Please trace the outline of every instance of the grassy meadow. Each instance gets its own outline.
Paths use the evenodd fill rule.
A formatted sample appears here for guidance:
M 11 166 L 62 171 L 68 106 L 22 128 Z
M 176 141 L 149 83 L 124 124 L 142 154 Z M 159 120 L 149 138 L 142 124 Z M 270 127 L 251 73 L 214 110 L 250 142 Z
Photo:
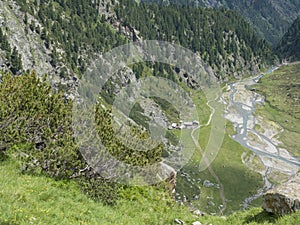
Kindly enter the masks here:
M 225 132 L 224 139 L 220 149 L 214 161 L 212 162 L 211 167 L 219 178 L 224 188 L 224 193 L 227 203 L 227 207 L 224 213 L 229 214 L 237 210 L 240 210 L 244 199 L 255 193 L 263 184 L 261 175 L 251 170 L 244 165 L 241 158 L 243 153 L 253 154 L 229 137 L 234 133 L 233 125 L 227 121 Z M 202 155 L 198 149 L 195 149 L 194 153 L 187 165 L 182 168 L 181 172 L 191 175 L 189 179 L 178 175 L 178 178 L 176 190 L 180 193 L 185 193 L 188 200 L 192 200 L 193 206 L 207 212 L 214 214 L 219 214 L 220 211 L 218 207 L 222 204 L 220 196 L 220 191 L 218 187 L 205 187 L 203 184 L 204 180 L 208 180 L 211 182 L 217 184 L 214 178 L 207 169 L 203 171 L 199 171 L 199 165 Z M 211 112 L 209 108 L 206 104 L 207 101 L 203 93 L 195 91 L 192 94 L 192 98 L 197 107 L 200 124 L 206 124 L 209 118 Z M 211 123 L 210 125 L 201 127 L 199 131 L 195 132 L 194 136 L 199 135 L 198 141 L 203 153 L 210 137 L 211 127 Z M 257 201 L 253 202 L 253 206 L 257 206 L 261 205 L 261 202 Z M 179 135 L 179 131 L 176 129 L 175 134 Z M 199 199 L 195 200 L 195 196 L 199 196 Z M 214 205 L 208 204 L 213 201 Z
M 256 91 L 265 96 L 265 104 L 258 107 L 256 113 L 263 116 L 271 121 L 274 121 L 284 128 L 284 130 L 280 135 L 280 139 L 283 143 L 282 147 L 286 148 L 292 153 L 296 156 L 300 156 L 300 64 L 294 64 L 280 67 L 279 69 L 270 74 L 266 75 L 261 79 L 257 85 L 253 87 Z

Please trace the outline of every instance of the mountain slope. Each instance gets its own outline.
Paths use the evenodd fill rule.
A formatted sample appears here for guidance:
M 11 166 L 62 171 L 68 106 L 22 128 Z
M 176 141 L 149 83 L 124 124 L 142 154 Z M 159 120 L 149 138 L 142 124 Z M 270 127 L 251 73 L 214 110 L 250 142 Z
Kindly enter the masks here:
M 24 69 L 36 69 L 38 74 L 48 72 L 53 75 L 51 79 L 56 80 L 65 79 L 63 86 L 68 86 L 68 81 L 74 74 L 82 75 L 86 69 L 91 58 L 96 53 L 108 51 L 112 48 L 123 44 L 130 40 L 135 40 L 138 33 L 144 39 L 156 39 L 168 41 L 173 41 L 198 53 L 206 63 L 212 66 L 218 77 L 226 81 L 229 77 L 258 72 L 260 66 L 272 63 L 274 56 L 266 42 L 258 37 L 248 24 L 232 11 L 181 7 L 177 7 L 173 5 L 159 7 L 154 5 L 138 4 L 131 0 L 124 0 L 113 4 L 108 2 L 88 1 L 79 0 L 70 4 L 62 0 L 30 1 L 28 3 L 18 0 L 1 3 L 5 12 L 1 14 L 0 19 L 3 25 L 2 30 L 13 50 L 15 46 L 21 56 Z M 4 57 L 3 62 L 11 60 Z M 153 19 L 151 13 L 155 15 Z
M 133 27 L 140 32 L 140 36 L 144 39 L 155 39 L 178 43 L 183 46 L 199 53 L 202 59 L 210 65 L 214 70 L 219 78 L 226 79 L 233 74 L 237 75 L 241 75 L 250 71 L 256 73 L 258 70 L 258 64 L 263 65 L 273 63 L 274 57 L 269 45 L 265 41 L 257 36 L 248 23 L 235 13 L 224 9 L 220 10 L 198 8 L 173 4 L 168 5 L 151 3 L 142 3 L 138 4 L 131 0 L 121 0 L 119 5 L 115 9 L 118 20 L 122 22 L 123 26 L 129 26 Z
M 183 7 L 137 4 L 133 1 L 123 1 L 111 4 L 107 2 L 81 0 L 71 1 L 60 0 L 25 1 L 1 1 L 5 13 L 1 14 L 2 28 L 1 45 L 4 68 L 16 74 L 23 74 L 24 76 L 3 75 L 0 85 L 4 85 L 0 94 L 1 123 L 7 127 L 2 136 L 4 145 L 10 140 L 12 145 L 4 146 L 15 154 L 20 153 L 21 157 L 25 153 L 33 157 L 36 164 L 32 164 L 32 158 L 27 158 L 26 164 L 57 178 L 59 172 L 66 167 L 68 171 L 62 175 L 68 179 L 82 173 L 87 175 L 83 188 L 91 197 L 115 202 L 111 195 L 117 194 L 116 188 L 108 189 L 110 184 L 89 176 L 89 168 L 78 152 L 71 132 L 69 102 L 64 99 L 61 93 L 57 95 L 52 94 L 50 86 L 39 82 L 34 73 L 30 76 L 22 69 L 29 70 L 36 69 L 38 74 L 49 72 L 51 81 L 57 78 L 61 84 L 58 88 L 63 92 L 71 87 L 76 89 L 76 76 L 83 76 L 94 56 L 133 40 L 148 39 L 158 39 L 176 43 L 191 49 L 210 65 L 221 80 L 228 80 L 238 76 L 259 71 L 260 67 L 272 62 L 274 56 L 268 44 L 257 36 L 248 23 L 232 11 Z M 240 154 L 244 150 L 227 136 L 220 155 L 214 166 L 221 173 L 228 200 L 227 208 L 229 212 L 240 208 L 239 203 L 260 185 L 259 175 L 251 172 L 241 163 Z M 115 137 L 111 122 L 110 102 L 106 100 L 105 107 L 96 107 L 96 113 L 99 117 L 96 121 L 99 128 L 99 135 L 106 143 L 105 147 L 119 159 L 134 165 L 148 165 L 160 160 L 164 146 L 160 145 L 151 151 L 143 152 L 135 152 Z M 176 82 L 181 82 L 179 77 L 175 77 L 176 69 L 164 65 L 146 62 L 130 68 L 137 80 L 140 76 L 169 76 Z M 213 194 L 209 190 L 202 196 L 205 202 L 209 200 L 206 196 L 214 195 L 215 199 L 209 210 L 219 212 L 217 187 Z M 125 73 L 119 73 L 120 80 L 125 82 L 112 81 L 116 86 L 123 87 L 130 82 Z M 23 110 L 30 113 L 21 125 L 14 119 L 14 112 L 24 116 Z M 196 95 L 200 112 L 205 109 L 206 102 L 203 96 Z M 142 132 L 133 124 L 131 128 L 140 139 L 148 137 L 146 132 Z M 128 195 L 132 204 L 136 201 L 144 203 L 133 190 Z M 194 194 L 189 190 L 194 189 L 199 193 L 199 184 L 192 182 L 193 186 L 186 185 L 192 199 Z M 138 113 L 132 116 L 145 121 L 143 110 L 136 106 Z M 109 82 L 104 91 L 115 94 Z M 25 194 L 17 198 L 25 201 L 31 197 Z M 46 124 L 38 133 L 34 123 L 39 125 Z M 212 180 L 209 174 L 204 174 L 205 179 L 197 180 Z M 161 198 L 156 194 L 152 194 L 150 199 Z M 202 113 L 200 120 L 210 116 Z M 42 199 L 52 198 L 46 193 Z M 173 219 L 168 218 L 166 223 L 172 223 Z M 113 96 L 106 94 L 107 98 L 113 100 Z M 150 223 L 154 221 L 149 217 L 146 222 Z M 221 165 L 227 162 L 225 171 Z M 191 93 L 195 90 L 185 87 Z M 46 105 L 44 99 L 50 99 Z M 171 108 L 166 105 L 166 111 Z M 16 121 L 11 124 L 6 121 Z M 123 139 L 129 137 L 124 134 Z M 153 211 L 160 211 L 154 207 Z M 196 172 L 195 179 L 199 178 Z M 227 179 L 232 176 L 236 179 Z M 33 138 L 28 140 L 30 134 Z M 235 191 L 238 186 L 239 192 Z M 158 215 L 157 220 L 161 221 Z
M 294 21 L 294 22 L 283 37 L 280 42 L 277 48 L 278 53 L 280 54 L 282 58 L 287 59 L 292 61 L 296 60 L 300 60 L 300 16 L 299 18 Z
M 296 17 L 300 15 L 300 1 L 294 0 L 253 0 L 249 1 L 233 0 L 226 0 L 224 5 L 236 11 L 251 22 L 257 29 L 268 41 L 274 45 L 279 41 L 281 37 L 291 24 Z
M 218 8 L 223 7 L 231 9 L 235 11 L 241 15 L 250 22 L 265 39 L 273 45 L 277 44 L 282 36 L 295 19 L 300 15 L 300 1 L 296 0 L 229 0 L 202 0 L 198 1 L 192 0 L 169 0 L 169 2 L 174 2 L 186 5 L 187 4 L 195 5 L 203 7 L 209 7 Z

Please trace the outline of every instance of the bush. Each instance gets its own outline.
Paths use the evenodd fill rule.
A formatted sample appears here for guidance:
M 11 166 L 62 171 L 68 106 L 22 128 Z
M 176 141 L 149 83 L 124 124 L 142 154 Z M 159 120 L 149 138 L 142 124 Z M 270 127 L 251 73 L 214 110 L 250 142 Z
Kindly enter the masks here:
M 80 183 L 81 190 L 91 198 L 96 201 L 100 201 L 105 204 L 108 205 L 115 205 L 118 198 L 119 198 L 120 194 L 120 185 L 117 183 L 113 183 L 108 180 L 105 179 L 100 177 L 82 177 L 78 179 L 79 185 Z
M 3 73 L 0 87 L 0 160 L 5 160 L 8 155 L 18 159 L 22 167 L 22 171 L 37 174 L 41 173 L 51 177 L 62 179 L 76 178 L 82 186 L 83 191 L 93 198 L 110 204 L 114 203 L 117 197 L 117 185 L 111 183 L 92 172 L 84 169 L 87 165 L 79 151 L 74 140 L 71 124 L 72 120 L 71 113 L 72 102 L 68 101 L 63 98 L 63 94 L 53 92 L 50 85 L 40 80 L 34 72 L 23 76 L 15 76 Z
M 118 196 L 119 185 L 104 178 L 87 165 L 76 144 L 73 136 L 72 123 L 72 102 L 67 100 L 63 97 L 63 93 L 57 92 L 53 92 L 49 84 L 39 79 L 34 72 L 19 76 L 14 76 L 8 73 L 3 73 L 0 85 L 0 159 L 5 159 L 5 155 L 12 156 L 18 160 L 22 166 L 22 171 L 37 174 L 43 174 L 60 179 L 71 179 L 75 178 L 81 186 L 83 191 L 95 200 L 99 200 L 107 204 L 114 204 Z M 110 110 L 103 110 L 99 104 L 96 108 L 96 122 L 98 125 L 98 133 L 101 139 L 103 140 L 108 151 L 118 159 L 127 163 L 134 165 L 148 165 L 157 162 L 161 160 L 162 146 L 160 145 L 147 152 L 141 151 L 135 151 L 116 138 L 111 123 Z M 139 139 L 144 139 L 148 138 L 148 133 L 143 131 L 137 126 L 130 126 L 131 134 Z M 104 162 L 102 170 L 110 162 Z M 128 142 L 128 133 L 124 137 Z
M 24 165 L 24 167 L 29 169 L 38 168 L 47 174 L 51 176 L 66 178 L 72 175 L 81 168 L 84 164 L 73 141 L 71 125 L 71 102 L 66 102 L 60 93 L 53 93 L 50 85 L 40 80 L 34 72 L 23 76 L 13 76 L 10 74 L 3 74 L 2 81 L 0 84 L 0 143 L 7 149 L 14 147 L 15 152 Z

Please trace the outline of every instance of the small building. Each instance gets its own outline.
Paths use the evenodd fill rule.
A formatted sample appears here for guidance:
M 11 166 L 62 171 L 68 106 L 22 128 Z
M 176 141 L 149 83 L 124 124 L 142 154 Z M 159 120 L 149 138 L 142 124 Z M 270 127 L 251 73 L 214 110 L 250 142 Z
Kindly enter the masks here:
M 199 121 L 195 120 L 191 123 L 194 123 L 192 124 L 198 126 L 199 125 Z
M 186 126 L 182 124 L 182 125 L 179 126 L 179 129 L 185 129 L 186 127 Z
M 193 122 L 184 122 L 183 125 L 187 127 L 192 127 L 193 126 Z

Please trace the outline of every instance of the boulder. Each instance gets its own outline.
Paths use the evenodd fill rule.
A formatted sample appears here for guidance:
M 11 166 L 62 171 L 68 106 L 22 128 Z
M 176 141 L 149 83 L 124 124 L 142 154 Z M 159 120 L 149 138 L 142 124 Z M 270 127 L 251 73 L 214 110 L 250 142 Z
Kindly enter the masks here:
M 265 211 L 273 213 L 281 216 L 287 214 L 294 212 L 299 209 L 300 209 L 300 174 L 297 174 L 285 183 L 268 191 L 264 196 L 263 199 L 263 208 Z
M 174 168 L 166 164 L 167 163 L 160 162 L 160 169 L 158 174 L 157 175 L 158 178 L 162 181 L 166 181 L 169 185 L 169 190 L 170 194 L 174 194 L 175 193 L 176 179 L 177 173 Z
M 198 221 L 196 221 L 191 224 L 193 225 L 202 225 L 202 223 Z
M 209 187 L 207 188 L 212 187 L 214 186 L 214 183 L 213 183 L 208 180 L 204 180 L 203 185 L 205 187 Z
M 193 215 L 194 214 L 198 216 L 205 216 L 205 213 L 200 211 L 201 210 L 196 209 L 198 210 L 193 211 Z

